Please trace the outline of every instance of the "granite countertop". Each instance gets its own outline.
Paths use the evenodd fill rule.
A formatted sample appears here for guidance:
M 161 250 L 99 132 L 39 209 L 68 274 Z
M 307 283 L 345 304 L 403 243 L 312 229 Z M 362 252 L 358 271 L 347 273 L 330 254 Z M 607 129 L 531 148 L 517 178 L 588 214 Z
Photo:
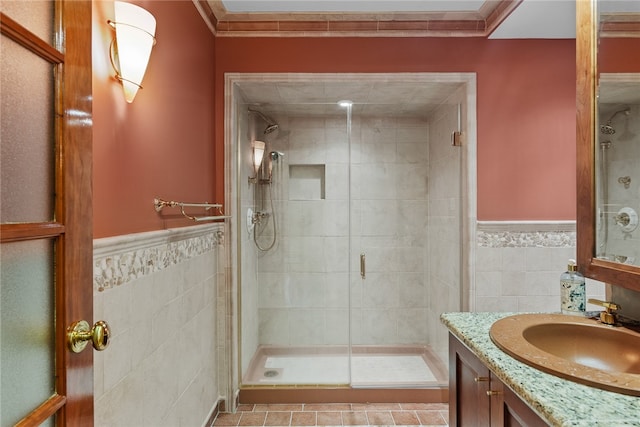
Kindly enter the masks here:
M 563 379 L 543 372 L 518 361 L 505 353 L 493 344 L 489 335 L 490 326 L 497 320 L 518 313 L 480 313 L 459 312 L 442 314 L 441 319 L 451 332 L 473 351 L 486 366 L 528 404 L 547 422 L 553 426 L 578 426 L 582 427 L 603 426 L 611 427 L 640 426 L 640 397 L 636 397 L 602 390 Z

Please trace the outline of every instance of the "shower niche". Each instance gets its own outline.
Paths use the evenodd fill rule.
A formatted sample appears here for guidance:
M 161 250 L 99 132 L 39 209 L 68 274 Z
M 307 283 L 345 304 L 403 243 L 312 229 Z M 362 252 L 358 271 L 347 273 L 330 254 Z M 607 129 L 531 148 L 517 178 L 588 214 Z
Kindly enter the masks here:
M 325 199 L 325 165 L 305 165 L 299 164 L 297 165 L 289 165 L 289 200 L 321 200 Z
M 444 75 L 313 75 L 253 75 L 229 76 L 237 89 L 233 115 L 238 117 L 232 148 L 239 161 L 236 192 L 239 213 L 253 207 L 256 188 L 245 185 L 247 173 L 251 174 L 250 151 L 252 138 L 265 140 L 267 149 L 286 153 L 281 163 L 273 163 L 273 180 L 259 191 L 273 195 L 273 206 L 265 206 L 265 214 L 277 224 L 276 245 L 267 251 L 256 250 L 251 233 L 242 227 L 237 240 L 239 317 L 238 346 L 238 381 L 241 393 L 266 389 L 273 395 L 287 387 L 341 390 L 406 390 L 415 399 L 424 399 L 423 391 L 437 391 L 435 399 L 446 398 L 447 377 L 447 332 L 438 319 L 443 311 L 460 311 L 463 285 L 462 243 L 466 187 L 463 154 L 467 147 L 452 147 L 451 133 L 468 130 L 466 102 L 469 92 L 475 94 L 475 75 Z M 354 103 L 347 108 L 337 104 L 347 94 L 352 95 Z M 278 129 L 268 134 L 262 130 L 276 122 Z M 254 114 L 246 114 L 249 105 Z

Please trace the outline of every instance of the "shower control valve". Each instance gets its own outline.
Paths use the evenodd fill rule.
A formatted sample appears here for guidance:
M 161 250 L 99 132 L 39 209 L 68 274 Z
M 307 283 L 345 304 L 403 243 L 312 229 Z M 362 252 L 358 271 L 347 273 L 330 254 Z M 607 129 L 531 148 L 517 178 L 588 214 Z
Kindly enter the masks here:
M 267 218 L 271 215 L 267 212 L 263 212 L 257 211 L 253 213 L 252 222 L 254 224 L 260 224 L 262 220 L 263 219 Z
M 621 227 L 623 231 L 628 233 L 633 231 L 637 228 L 638 224 L 638 215 L 635 210 L 629 207 L 624 207 L 615 215 L 614 219 L 615 223 Z
M 629 176 L 625 176 L 623 177 L 619 177 L 617 182 L 623 185 L 625 189 L 629 189 L 631 181 L 631 177 Z

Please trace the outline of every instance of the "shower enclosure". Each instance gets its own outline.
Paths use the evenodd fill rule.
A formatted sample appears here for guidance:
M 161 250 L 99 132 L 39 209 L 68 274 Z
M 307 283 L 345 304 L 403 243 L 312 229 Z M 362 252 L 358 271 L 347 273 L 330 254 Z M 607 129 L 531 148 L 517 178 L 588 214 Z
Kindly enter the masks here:
M 621 104 L 617 102 L 609 102 L 606 96 L 599 101 L 599 131 L 597 135 L 596 159 L 597 165 L 596 183 L 597 209 L 598 216 L 596 242 L 596 254 L 599 258 L 632 265 L 640 265 L 640 246 L 634 235 L 639 223 L 638 216 L 640 209 L 638 202 L 638 193 L 634 191 L 638 176 L 636 164 L 640 155 L 640 129 L 638 118 L 640 114 L 640 107 L 637 103 Z M 601 85 L 609 92 L 613 92 L 607 79 L 608 75 L 604 74 Z
M 467 201 L 463 194 L 466 173 L 464 148 L 452 144 L 454 131 L 467 135 L 468 82 L 442 75 L 429 79 L 383 76 L 371 77 L 333 75 L 325 80 L 320 76 L 308 81 L 291 81 L 291 76 L 241 80 L 230 86 L 234 114 L 235 192 L 237 198 L 238 344 L 238 380 L 241 387 L 323 386 L 361 388 L 414 388 L 447 387 L 446 333 L 439 321 L 440 312 L 460 310 L 463 293 L 463 234 Z M 264 152 L 256 163 L 256 141 L 264 142 Z

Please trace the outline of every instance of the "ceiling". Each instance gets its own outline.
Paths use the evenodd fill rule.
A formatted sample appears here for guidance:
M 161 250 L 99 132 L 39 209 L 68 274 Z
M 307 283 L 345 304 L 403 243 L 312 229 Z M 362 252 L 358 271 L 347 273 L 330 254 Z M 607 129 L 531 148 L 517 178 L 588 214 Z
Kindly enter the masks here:
M 444 103 L 462 84 L 458 82 L 440 80 L 415 82 L 398 77 L 392 78 L 385 77 L 354 80 L 347 78 L 343 80 L 330 79 L 326 80 L 317 77 L 312 80 L 302 81 L 273 81 L 269 82 L 259 81 L 238 83 L 238 87 L 249 106 L 262 112 L 274 116 L 321 116 L 344 115 L 346 110 L 338 105 L 339 100 L 349 100 L 353 102 L 352 112 L 356 115 L 388 116 L 401 117 L 426 117 L 436 108 Z
M 575 0 L 524 0 L 502 23 L 489 37 L 493 39 L 513 39 L 526 38 L 535 39 L 539 38 L 550 39 L 560 39 L 575 38 L 576 32 L 576 7 Z
M 218 35 L 223 36 L 270 35 L 321 36 L 342 35 L 371 36 L 483 36 L 495 39 L 524 38 L 575 38 L 575 0 L 207 0 L 216 19 Z

